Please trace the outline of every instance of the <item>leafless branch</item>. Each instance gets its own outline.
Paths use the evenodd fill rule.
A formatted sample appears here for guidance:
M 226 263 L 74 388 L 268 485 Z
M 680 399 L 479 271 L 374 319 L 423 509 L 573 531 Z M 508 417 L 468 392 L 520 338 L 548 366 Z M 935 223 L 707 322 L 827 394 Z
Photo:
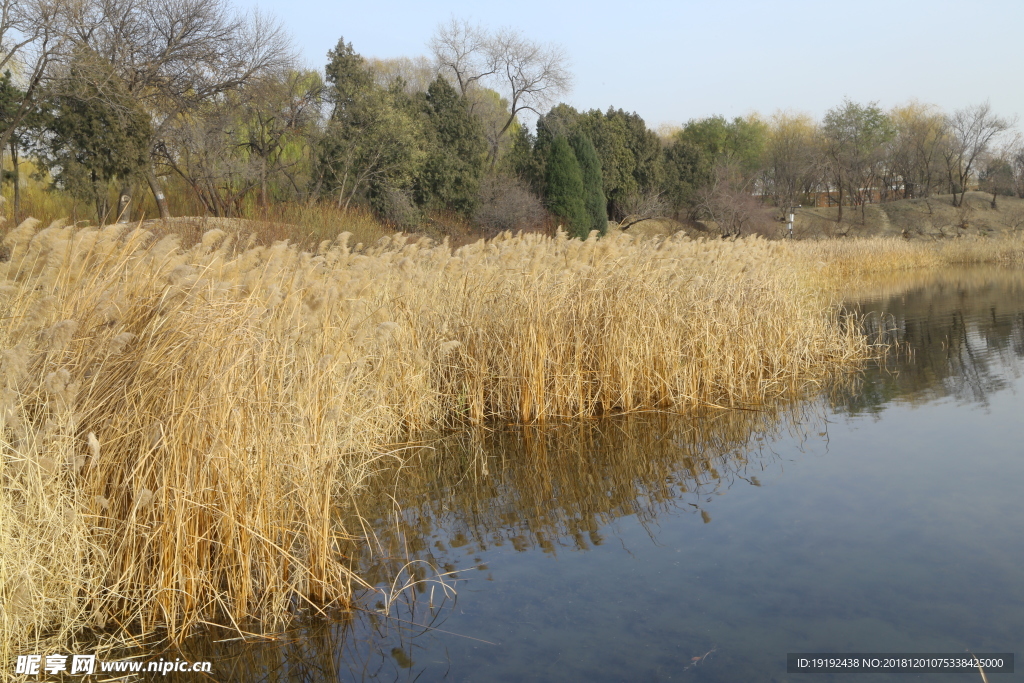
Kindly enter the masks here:
M 461 93 L 466 96 L 475 83 L 496 73 L 498 68 L 491 46 L 491 40 L 484 29 L 469 22 L 452 17 L 448 23 L 439 25 L 429 45 L 436 62 L 438 71 L 454 79 Z
M 491 33 L 478 26 L 452 18 L 449 23 L 439 26 L 430 44 L 438 71 L 453 79 L 464 96 L 470 94 L 475 87 L 493 87 L 508 104 L 508 108 L 497 128 L 497 139 L 507 132 L 521 112 L 528 111 L 539 114 L 542 109 L 570 89 L 572 80 L 567 56 L 561 47 L 533 42 L 516 30 L 507 28 Z M 496 158 L 497 144 L 492 141 L 492 165 Z
M 950 144 L 946 155 L 950 179 L 955 180 L 958 186 L 959 196 L 954 192 L 954 206 L 961 206 L 968 184 L 979 158 L 983 157 L 997 137 L 1012 127 L 1013 123 L 992 113 L 990 103 L 985 103 L 958 110 L 948 117 L 947 122 L 950 133 Z

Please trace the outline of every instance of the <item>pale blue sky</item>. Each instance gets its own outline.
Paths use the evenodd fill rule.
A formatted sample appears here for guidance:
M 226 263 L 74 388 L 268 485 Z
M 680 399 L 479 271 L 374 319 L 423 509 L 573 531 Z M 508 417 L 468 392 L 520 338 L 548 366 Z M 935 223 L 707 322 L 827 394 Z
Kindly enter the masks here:
M 513 26 L 535 40 L 562 44 L 570 59 L 576 84 L 563 99 L 579 109 L 618 107 L 639 113 L 651 127 L 717 114 L 733 117 L 755 110 L 768 115 L 778 109 L 804 111 L 818 117 L 847 97 L 859 102 L 877 101 L 887 108 L 913 98 L 941 106 L 945 111 L 989 100 L 996 112 L 1009 117 L 1024 112 L 1021 70 L 1024 65 L 1024 0 L 969 2 L 902 0 L 845 2 L 716 0 L 667 2 L 594 0 L 576 3 L 529 0 L 490 3 L 426 1 L 260 0 L 257 6 L 279 18 L 292 35 L 307 65 L 323 68 L 327 52 L 342 35 L 363 56 L 384 58 L 428 54 L 427 43 L 437 25 L 455 15 L 494 28 Z

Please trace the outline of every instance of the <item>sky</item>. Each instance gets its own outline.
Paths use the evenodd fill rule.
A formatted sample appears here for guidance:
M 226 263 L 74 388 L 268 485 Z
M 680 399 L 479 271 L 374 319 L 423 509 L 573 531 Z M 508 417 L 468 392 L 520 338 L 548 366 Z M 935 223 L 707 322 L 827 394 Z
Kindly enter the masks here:
M 248 6 L 236 0 L 238 8 L 256 7 L 283 22 L 307 66 L 323 68 L 328 50 L 343 36 L 364 57 L 386 58 L 429 54 L 428 43 L 437 26 L 455 16 L 492 29 L 511 26 L 537 42 L 561 44 L 569 58 L 575 85 L 560 99 L 581 110 L 613 106 L 640 114 L 651 128 L 719 114 L 730 118 L 756 112 L 766 116 L 780 110 L 808 113 L 818 119 L 846 98 L 861 103 L 876 102 L 885 109 L 914 100 L 939 106 L 945 113 L 989 100 L 995 113 L 1008 117 L 1024 113 L 1021 70 L 1024 65 L 1024 0 L 944 1 L 903 0 L 827 2 L 803 0 L 685 0 L 654 2 L 648 0 L 567 2 L 528 0 L 501 3 L 379 0 L 370 3 L 335 0 L 264 0 Z

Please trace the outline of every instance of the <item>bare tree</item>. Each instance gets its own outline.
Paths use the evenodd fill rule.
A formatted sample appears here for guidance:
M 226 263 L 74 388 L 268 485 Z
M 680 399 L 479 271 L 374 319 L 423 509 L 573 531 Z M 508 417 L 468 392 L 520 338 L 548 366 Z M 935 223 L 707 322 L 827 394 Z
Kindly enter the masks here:
M 948 129 L 945 116 L 934 107 L 912 101 L 906 105 L 894 108 L 890 113 L 896 132 L 889 145 L 886 168 L 887 179 L 886 186 L 895 187 L 900 198 L 928 197 L 941 185 L 944 170 L 942 154 L 948 145 Z
M 282 175 L 288 178 L 296 194 L 303 193 L 292 172 L 306 161 L 306 153 L 289 152 L 289 147 L 296 146 L 301 148 L 319 119 L 319 109 L 323 87 L 322 79 L 317 72 L 288 71 L 258 80 L 254 84 L 243 89 L 240 111 L 244 135 L 241 141 L 244 149 L 254 159 L 259 180 L 259 203 L 264 209 L 270 205 L 269 186 L 273 176 Z
M 476 87 L 491 86 L 507 104 L 507 109 L 497 129 L 497 139 L 505 135 L 521 112 L 530 111 L 540 116 L 540 110 L 570 88 L 572 79 L 568 66 L 568 59 L 561 47 L 534 42 L 513 29 L 502 29 L 494 33 L 489 33 L 480 27 L 453 18 L 449 23 L 439 26 L 430 44 L 439 72 L 453 79 L 463 95 L 470 96 Z M 491 161 L 492 169 L 496 162 L 498 145 L 492 142 Z
M 427 56 L 420 56 L 413 58 L 404 57 L 383 59 L 377 58 L 366 58 L 366 66 L 373 76 L 374 81 L 377 85 L 386 89 L 399 85 L 408 94 L 425 93 L 437 74 L 437 70 L 433 62 Z
M 850 200 L 861 207 L 862 222 L 866 221 L 866 203 L 872 201 L 872 193 L 877 190 L 876 185 L 883 175 L 887 143 L 895 134 L 891 120 L 874 102 L 862 105 L 847 100 L 840 106 L 826 112 L 822 128 L 825 141 L 826 163 L 838 191 L 838 222 L 843 220 L 843 192 L 847 192 Z
M 723 237 L 738 236 L 745 233 L 755 233 L 767 235 L 773 233 L 771 221 L 765 214 L 760 203 L 752 193 L 753 180 L 745 178 L 736 162 L 720 161 L 714 166 L 711 182 L 701 188 L 698 192 L 698 207 L 713 221 L 717 223 Z
M 1019 198 L 1024 198 L 1024 139 L 1018 134 L 1013 137 L 1011 142 L 1006 145 L 1007 154 L 1010 162 L 1013 175 L 1013 180 L 1014 194 Z
M 810 116 L 780 112 L 773 116 L 769 124 L 768 138 L 765 150 L 765 169 L 762 173 L 762 189 L 765 194 L 773 197 L 776 205 L 783 209 L 801 202 L 802 197 L 816 190 L 822 181 L 823 141 L 817 125 Z
M 488 177 L 482 182 L 480 196 L 481 202 L 474 215 L 475 222 L 492 236 L 503 231 L 533 231 L 541 228 L 547 216 L 542 200 L 533 193 L 525 182 L 515 178 Z
M 970 180 L 980 159 L 985 156 L 996 138 L 1012 126 L 1011 122 L 992 113 L 990 104 L 986 102 L 979 105 L 971 106 L 957 111 L 946 120 L 949 130 L 949 144 L 945 153 L 948 175 L 953 195 L 953 206 L 961 206 Z
M 231 216 L 250 192 L 255 191 L 259 207 L 266 209 L 273 198 L 303 196 L 311 179 L 302 176 L 310 167 L 308 140 L 319 119 L 320 98 L 323 85 L 318 72 L 290 71 L 264 77 L 237 90 L 217 98 L 190 116 L 177 117 L 165 133 L 164 142 L 158 149 L 162 163 L 186 181 L 207 212 L 215 216 Z
M 662 192 L 654 190 L 650 190 L 646 192 L 637 192 L 629 194 L 623 201 L 620 209 L 626 216 L 619 222 L 619 226 L 622 230 L 626 230 L 643 221 L 657 219 L 667 215 L 669 208 Z
M 1018 141 L 1014 139 L 998 148 L 991 151 L 979 160 L 979 189 L 991 194 L 990 206 L 993 210 L 998 209 L 998 195 L 1011 196 L 1017 195 L 1018 179 L 1014 166 L 1014 158 L 1018 153 Z
M 290 43 L 280 24 L 258 13 L 232 15 L 225 2 L 217 0 L 92 0 L 78 6 L 72 38 L 79 47 L 86 47 L 101 57 L 111 68 L 102 70 L 103 77 L 113 74 L 152 118 L 153 149 L 166 148 L 166 136 L 175 119 L 226 93 L 291 64 L 294 58 Z M 162 217 L 169 217 L 169 210 L 154 171 L 150 169 L 147 178 L 155 197 Z
M 498 66 L 495 61 L 491 44 L 492 39 L 482 27 L 470 24 L 467 20 L 458 20 L 453 16 L 448 23 L 439 25 L 429 45 L 434 56 L 438 71 L 453 79 L 461 94 L 465 96 L 477 82 L 497 72 Z
M 570 88 L 572 79 L 568 66 L 568 59 L 561 47 L 536 43 L 526 38 L 516 31 L 505 28 L 492 38 L 490 48 L 491 58 L 497 66 L 495 77 L 498 91 L 509 101 L 509 115 L 501 132 L 506 132 L 515 120 L 519 112 L 528 110 L 540 116 L 540 110 Z

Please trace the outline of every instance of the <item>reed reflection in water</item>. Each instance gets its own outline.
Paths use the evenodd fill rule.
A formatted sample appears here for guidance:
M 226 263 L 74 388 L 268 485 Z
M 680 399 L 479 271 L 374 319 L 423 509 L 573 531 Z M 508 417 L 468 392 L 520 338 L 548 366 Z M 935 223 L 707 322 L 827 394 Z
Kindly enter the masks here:
M 775 458 L 770 445 L 780 432 L 805 435 L 811 429 L 804 424 L 819 406 L 796 403 L 770 411 L 710 411 L 685 417 L 651 414 L 557 426 L 512 428 L 489 432 L 482 431 L 440 438 L 423 448 L 401 473 L 381 478 L 370 498 L 391 500 L 390 506 L 375 511 L 371 518 L 381 549 L 403 562 L 407 551 L 452 572 L 459 556 L 504 546 L 523 551 L 536 548 L 555 555 L 564 550 L 587 550 L 605 542 L 600 530 L 623 516 L 635 517 L 642 525 L 653 524 L 664 513 L 685 511 L 711 521 L 708 497 L 719 495 L 736 484 L 760 486 L 759 478 Z M 380 578 L 388 576 L 394 567 L 382 566 Z
M 197 637 L 186 643 L 187 658 L 230 662 L 230 680 L 274 681 L 363 680 L 409 680 L 424 672 L 433 681 L 450 666 L 431 637 L 443 634 L 473 646 L 473 633 L 451 633 L 446 620 L 466 601 L 472 601 L 479 581 L 493 578 L 482 556 L 489 553 L 533 555 L 535 550 L 552 557 L 591 550 L 611 541 L 625 548 L 621 539 L 607 537 L 609 526 L 623 518 L 634 519 L 656 540 L 660 518 L 685 513 L 700 524 L 712 524 L 716 500 L 735 486 L 760 486 L 766 471 L 780 468 L 772 445 L 778 438 L 799 442 L 822 432 L 823 402 L 791 403 L 766 411 L 710 411 L 685 417 L 651 413 L 544 427 L 511 427 L 434 437 L 415 450 L 401 469 L 379 474 L 363 498 L 385 504 L 361 509 L 375 549 L 370 563 L 359 572 L 377 587 L 362 596 L 363 609 L 331 624 L 312 618 L 306 627 L 282 635 L 281 643 L 214 642 L 215 637 Z M 454 599 L 441 588 L 441 581 L 458 591 Z M 497 642 L 480 640 L 479 647 L 499 647 Z
M 786 651 L 1024 651 L 1024 585 L 1019 483 L 1024 480 L 1021 360 L 1024 356 L 1024 278 L 1020 270 L 947 271 L 936 278 L 872 284 L 872 296 L 850 306 L 874 316 L 875 331 L 901 343 L 901 349 L 845 385 L 772 412 L 712 411 L 687 418 L 641 415 L 539 428 L 512 428 L 439 436 L 411 451 L 401 471 L 382 472 L 369 484 L 361 511 L 376 553 L 363 573 L 376 586 L 361 599 L 366 610 L 330 623 L 315 620 L 280 645 L 211 644 L 209 639 L 193 641 L 213 661 L 230 657 L 233 680 L 701 680 L 804 680 L 784 673 Z M 903 681 L 906 676 L 853 676 L 815 680 Z M 931 674 L 930 683 L 975 679 L 970 676 Z M 445 594 L 441 581 L 458 589 L 454 600 Z

